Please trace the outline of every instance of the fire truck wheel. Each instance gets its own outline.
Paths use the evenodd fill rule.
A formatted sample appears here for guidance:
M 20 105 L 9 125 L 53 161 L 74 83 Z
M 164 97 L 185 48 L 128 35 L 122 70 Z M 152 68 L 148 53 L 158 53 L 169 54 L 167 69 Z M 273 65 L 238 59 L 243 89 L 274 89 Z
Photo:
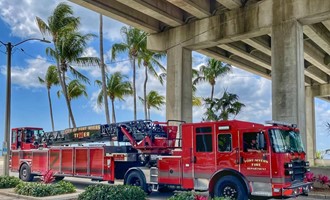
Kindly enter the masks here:
M 31 173 L 31 169 L 29 165 L 25 163 L 25 164 L 22 165 L 20 169 L 19 174 L 20 179 L 26 182 L 32 181 L 34 177 Z
M 55 177 L 55 181 L 60 181 L 64 179 L 66 177 L 62 176 L 55 176 L 54 179 Z
M 152 193 L 151 192 L 151 190 L 149 186 L 147 185 L 145 180 L 141 174 L 137 171 L 133 171 L 129 173 L 126 180 L 126 184 L 128 185 L 137 186 L 141 188 L 142 190 L 148 194 Z
M 229 176 L 231 175 L 223 177 L 216 183 L 214 190 L 214 193 L 216 197 L 227 197 L 231 199 L 248 200 L 247 190 L 246 189 L 242 184 L 235 176 Z

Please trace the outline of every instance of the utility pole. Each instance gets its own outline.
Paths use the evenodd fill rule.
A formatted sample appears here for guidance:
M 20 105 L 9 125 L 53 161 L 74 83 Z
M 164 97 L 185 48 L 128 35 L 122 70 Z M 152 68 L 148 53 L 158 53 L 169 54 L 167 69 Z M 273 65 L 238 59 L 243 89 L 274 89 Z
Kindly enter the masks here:
M 23 43 L 31 40 L 35 40 L 47 43 L 50 43 L 50 41 L 43 39 L 34 38 L 30 38 L 22 41 L 14 45 L 13 46 L 11 42 L 8 42 L 7 44 L 1 41 L 0 42 L 0 43 L 6 47 L 7 57 L 7 71 L 6 92 L 6 100 L 5 117 L 5 121 L 4 138 L 3 145 L 2 154 L 4 158 L 3 171 L 3 175 L 9 175 L 9 155 L 8 155 L 10 151 L 10 126 L 11 106 L 11 59 L 12 49 L 17 46 Z

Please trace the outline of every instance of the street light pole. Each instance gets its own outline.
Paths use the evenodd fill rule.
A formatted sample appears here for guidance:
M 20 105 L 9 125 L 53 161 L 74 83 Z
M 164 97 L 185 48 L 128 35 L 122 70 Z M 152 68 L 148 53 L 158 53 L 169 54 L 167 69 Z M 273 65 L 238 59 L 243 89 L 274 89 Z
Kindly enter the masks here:
M 5 119 L 4 140 L 3 145 L 3 149 L 2 153 L 4 158 L 3 175 L 9 175 L 9 155 L 8 155 L 10 148 L 10 131 L 11 101 L 11 56 L 12 50 L 14 47 L 31 40 L 35 40 L 47 43 L 51 42 L 44 39 L 32 38 L 30 38 L 22 41 L 14 45 L 12 45 L 11 41 L 6 44 L 1 41 L 0 42 L 2 44 L 6 47 L 7 55 L 7 74 L 6 95 L 6 100 Z

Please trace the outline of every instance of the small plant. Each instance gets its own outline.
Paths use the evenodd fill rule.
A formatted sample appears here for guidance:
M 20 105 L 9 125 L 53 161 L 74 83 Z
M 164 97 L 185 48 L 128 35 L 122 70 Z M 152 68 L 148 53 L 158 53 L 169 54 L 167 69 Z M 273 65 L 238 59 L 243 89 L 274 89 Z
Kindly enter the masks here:
M 323 159 L 324 155 L 323 155 L 322 151 L 317 151 L 315 156 L 317 160 L 318 159 Z
M 329 185 L 330 181 L 329 177 L 325 175 L 319 175 L 317 180 L 320 184 L 321 182 L 321 185 Z
M 144 200 L 146 199 L 146 195 L 142 189 L 138 187 L 134 186 L 124 185 L 103 185 L 102 184 L 98 185 L 88 186 L 83 193 L 82 193 L 78 196 L 78 200 L 109 200 L 107 199 L 116 200 Z
M 42 173 L 41 180 L 43 183 L 48 184 L 54 182 L 55 180 L 54 174 L 52 170 L 48 170 L 48 171 Z
M 20 179 L 16 177 L 10 176 L 0 176 L 0 188 L 13 188 L 17 186 L 20 182 Z
M 306 181 L 311 182 L 315 182 L 316 178 L 312 172 L 308 172 L 307 174 L 306 172 Z

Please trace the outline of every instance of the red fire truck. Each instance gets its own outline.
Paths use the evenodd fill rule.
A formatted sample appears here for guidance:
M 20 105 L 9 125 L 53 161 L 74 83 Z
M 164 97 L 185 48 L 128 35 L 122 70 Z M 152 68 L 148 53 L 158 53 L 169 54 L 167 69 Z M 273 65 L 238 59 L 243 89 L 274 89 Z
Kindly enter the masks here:
M 266 196 L 295 196 L 308 193 L 312 188 L 311 183 L 305 181 L 305 173 L 309 171 L 309 162 L 305 161 L 305 154 L 300 135 L 295 125 L 272 121 L 265 125 L 237 120 L 194 123 L 183 123 L 177 121 L 159 122 L 141 120 L 121 123 L 88 126 L 60 131 L 45 133 L 39 128 L 28 127 L 12 129 L 11 158 L 11 171 L 19 172 L 19 176 L 23 181 L 28 181 L 48 170 L 55 172 L 56 179 L 62 179 L 67 176 L 89 178 L 93 180 L 106 181 L 113 183 L 118 179 L 124 179 L 124 184 L 140 186 L 147 193 L 167 188 L 174 189 L 209 191 L 211 196 L 223 196 L 241 200 L 247 199 L 249 195 Z

